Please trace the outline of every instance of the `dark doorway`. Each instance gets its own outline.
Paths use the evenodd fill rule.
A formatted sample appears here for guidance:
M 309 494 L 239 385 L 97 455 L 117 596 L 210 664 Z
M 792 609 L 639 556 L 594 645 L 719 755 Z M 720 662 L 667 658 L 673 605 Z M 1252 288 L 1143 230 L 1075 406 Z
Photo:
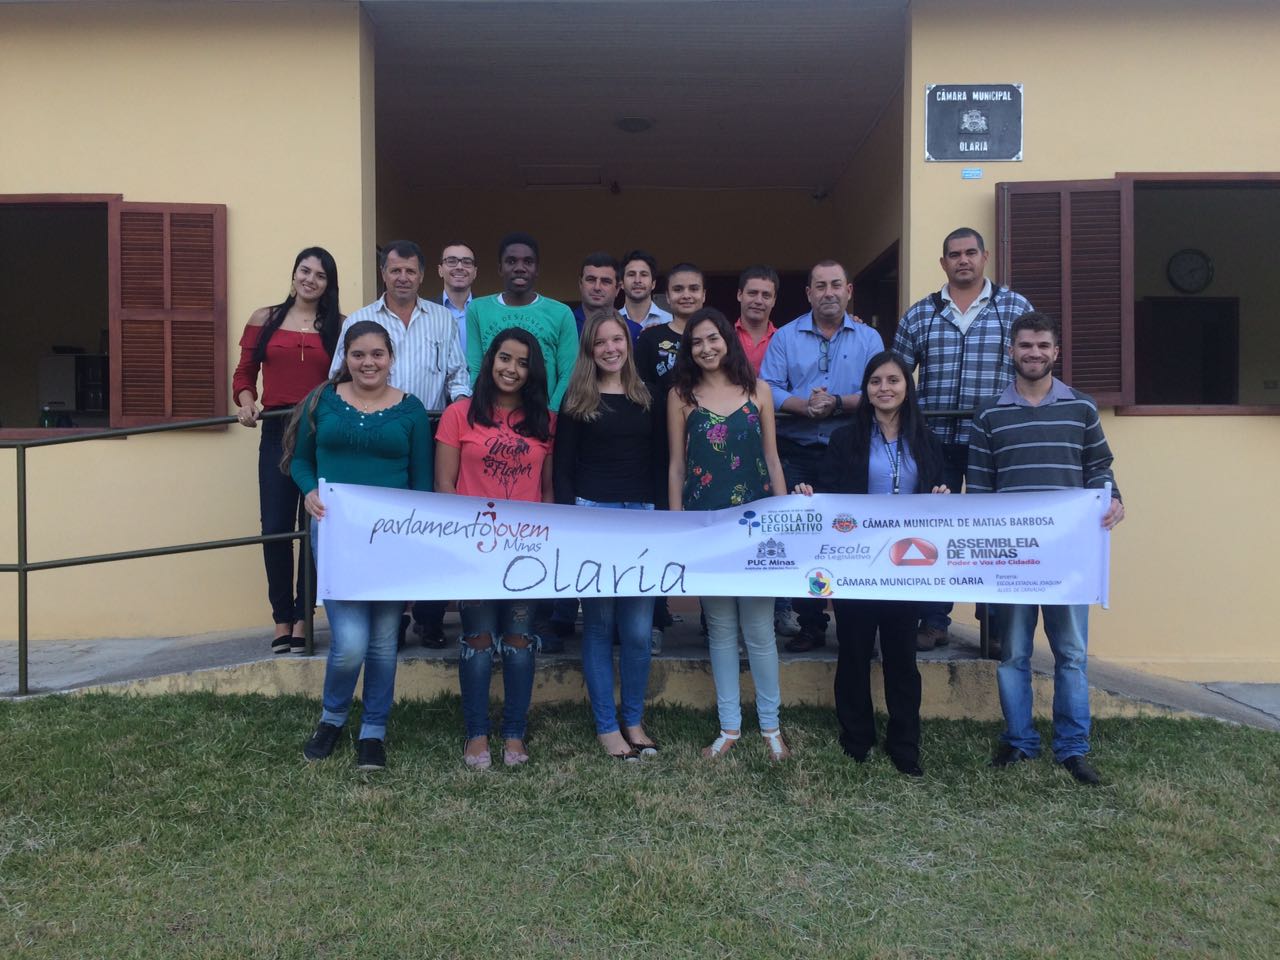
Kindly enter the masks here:
M 900 316 L 899 301 L 899 243 L 895 242 L 853 278 L 853 296 L 850 311 L 879 332 L 887 348 L 892 344 Z
M 810 311 L 810 307 L 805 290 L 808 280 L 807 271 L 779 272 L 780 288 L 771 319 L 774 328 L 779 327 Z M 708 272 L 704 275 L 707 291 L 706 304 L 721 311 L 731 320 L 735 320 L 739 314 L 737 299 L 739 273 L 717 272 Z
M 1135 313 L 1135 397 L 1137 404 L 1237 404 L 1239 395 L 1239 300 L 1235 298 L 1172 298 L 1150 297 L 1137 302 Z

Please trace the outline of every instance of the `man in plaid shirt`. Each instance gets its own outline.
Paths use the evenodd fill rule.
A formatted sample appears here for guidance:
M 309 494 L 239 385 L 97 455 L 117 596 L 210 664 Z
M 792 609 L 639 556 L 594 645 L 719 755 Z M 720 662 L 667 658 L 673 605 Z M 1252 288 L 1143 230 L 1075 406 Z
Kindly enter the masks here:
M 999 394 L 1013 381 L 1014 372 L 1008 351 L 1010 328 L 1015 319 L 1033 309 L 1027 299 L 1009 289 L 994 285 L 984 276 L 988 256 L 981 234 L 964 226 L 946 235 L 940 263 L 948 280 L 940 290 L 912 305 L 900 320 L 892 349 L 902 357 L 910 370 L 918 367 L 918 395 L 923 410 L 974 410 L 982 401 Z M 944 447 L 944 481 L 951 490 L 960 492 L 968 459 L 971 418 L 937 417 L 929 422 Z M 922 651 L 947 643 L 952 604 L 946 603 L 924 603 L 917 645 Z

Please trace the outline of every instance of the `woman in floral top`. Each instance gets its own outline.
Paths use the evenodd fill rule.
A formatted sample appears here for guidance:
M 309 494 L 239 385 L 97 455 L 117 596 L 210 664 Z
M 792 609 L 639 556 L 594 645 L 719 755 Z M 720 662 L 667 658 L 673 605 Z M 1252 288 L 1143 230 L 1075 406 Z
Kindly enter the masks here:
M 691 316 L 679 349 L 667 413 L 670 444 L 669 494 L 671 510 L 716 510 L 739 506 L 762 498 L 786 493 L 783 474 L 776 448 L 773 406 L 769 385 L 755 377 L 737 335 L 722 313 L 708 307 Z M 712 758 L 725 755 L 741 736 L 738 640 L 740 632 L 746 647 L 756 693 L 756 707 L 761 730 L 770 759 L 782 760 L 791 755 L 777 722 L 780 699 L 778 657 L 773 626 L 774 599 L 767 597 L 703 597 L 702 603 L 707 622 L 711 664 L 717 695 L 720 733 L 703 755 Z

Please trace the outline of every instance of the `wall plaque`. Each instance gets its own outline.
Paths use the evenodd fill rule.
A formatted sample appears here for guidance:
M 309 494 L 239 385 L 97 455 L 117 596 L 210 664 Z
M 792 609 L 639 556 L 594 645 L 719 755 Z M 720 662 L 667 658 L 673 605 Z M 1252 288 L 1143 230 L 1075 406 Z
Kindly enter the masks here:
M 1018 84 L 927 84 L 926 89 L 925 120 L 925 161 L 1022 161 L 1023 101 L 1023 86 Z

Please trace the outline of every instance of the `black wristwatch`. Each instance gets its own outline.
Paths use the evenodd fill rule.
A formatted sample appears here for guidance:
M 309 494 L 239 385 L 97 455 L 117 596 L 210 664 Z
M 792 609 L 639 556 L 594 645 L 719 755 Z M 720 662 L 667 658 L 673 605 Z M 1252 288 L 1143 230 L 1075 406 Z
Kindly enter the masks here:
M 835 396 L 835 414 L 838 415 L 844 412 L 843 396 L 837 393 Z

